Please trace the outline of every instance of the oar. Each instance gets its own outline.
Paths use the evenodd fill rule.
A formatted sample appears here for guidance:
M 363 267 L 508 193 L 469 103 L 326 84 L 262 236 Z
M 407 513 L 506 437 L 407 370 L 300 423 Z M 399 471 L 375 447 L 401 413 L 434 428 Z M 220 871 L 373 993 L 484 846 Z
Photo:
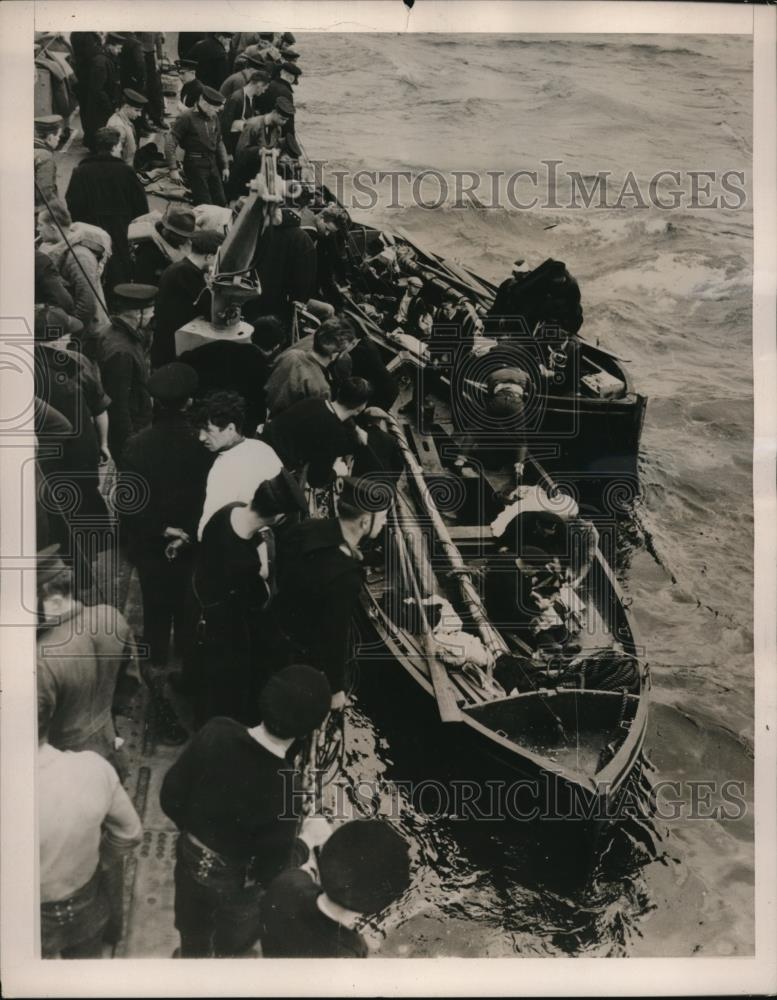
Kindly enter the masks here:
M 459 722 L 462 718 L 447 671 L 440 662 L 433 644 L 433 637 L 425 611 L 417 577 L 408 550 L 408 545 L 412 545 L 412 535 L 408 533 L 407 544 L 395 507 L 394 511 L 395 535 L 400 556 L 405 568 L 405 576 L 410 585 L 418 609 L 424 647 L 425 658 L 428 665 L 441 722 Z

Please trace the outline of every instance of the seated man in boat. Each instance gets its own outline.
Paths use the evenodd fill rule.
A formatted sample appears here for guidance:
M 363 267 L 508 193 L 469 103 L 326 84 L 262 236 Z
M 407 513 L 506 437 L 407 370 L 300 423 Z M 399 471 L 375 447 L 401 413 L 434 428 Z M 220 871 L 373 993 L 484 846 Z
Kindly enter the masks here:
M 453 343 L 466 353 L 472 350 L 475 335 L 482 325 L 471 304 L 467 302 L 466 297 L 455 289 L 448 287 L 443 294 L 442 302 L 435 312 L 435 328 L 439 330 L 442 335 L 440 339 L 445 340 L 448 351 Z
M 531 389 L 531 380 L 523 369 L 516 367 L 503 367 L 490 372 L 485 381 L 485 393 L 483 398 L 484 426 L 467 430 L 462 439 L 462 446 L 453 466 L 467 477 L 470 465 L 469 456 L 475 454 L 488 467 L 501 467 L 510 462 L 513 473 L 513 482 L 510 490 L 521 484 L 527 453 L 525 414 L 525 398 Z

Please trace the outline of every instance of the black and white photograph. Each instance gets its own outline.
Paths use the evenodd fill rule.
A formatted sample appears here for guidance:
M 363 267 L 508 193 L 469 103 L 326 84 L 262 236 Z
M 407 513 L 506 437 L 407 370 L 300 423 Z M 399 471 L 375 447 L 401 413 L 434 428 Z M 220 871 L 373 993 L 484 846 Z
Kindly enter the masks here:
M 575 970 L 621 970 L 620 993 L 649 991 L 650 966 L 584 960 L 682 959 L 655 988 L 683 994 L 699 968 L 708 992 L 774 989 L 775 625 L 774 150 L 759 158 L 761 129 L 775 120 L 756 92 L 774 70 L 775 9 L 679 3 L 663 25 L 651 4 L 386 3 L 22 4 L 3 86 L 29 87 L 10 132 L 31 155 L 12 168 L 3 199 L 2 412 L 4 748 L 24 753 L 3 788 L 3 825 L 23 813 L 30 859 L 22 863 L 20 830 L 3 842 L 4 926 L 15 919 L 8 882 L 23 882 L 26 943 L 47 995 L 132 994 L 133 959 L 159 970 L 159 995 L 219 995 L 234 969 L 251 994 L 354 992 L 431 994 L 447 959 L 523 961 L 472 963 L 458 990 L 484 991 L 475 969 L 499 968 L 508 992 L 581 992 Z M 334 958 L 331 984 L 303 961 Z M 564 988 L 542 976 L 558 966 L 569 978 Z M 398 959 L 375 968 L 351 959 Z

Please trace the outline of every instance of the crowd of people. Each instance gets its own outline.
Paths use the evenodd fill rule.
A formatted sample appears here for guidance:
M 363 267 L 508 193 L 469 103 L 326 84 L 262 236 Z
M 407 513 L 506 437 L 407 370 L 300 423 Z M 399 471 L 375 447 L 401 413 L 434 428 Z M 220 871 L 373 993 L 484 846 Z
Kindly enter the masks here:
M 401 455 L 386 423 L 399 388 L 372 340 L 345 315 L 347 214 L 338 204 L 311 201 L 278 206 L 250 261 L 260 283 L 240 304 L 247 337 L 213 335 L 180 341 L 180 331 L 217 320 L 215 269 L 222 253 L 234 249 L 234 233 L 269 151 L 280 178 L 300 177 L 302 152 L 295 124 L 294 91 L 302 72 L 290 32 L 178 34 L 178 61 L 169 62 L 164 35 L 126 31 L 72 33 L 57 64 L 77 101 L 35 118 L 35 355 L 38 569 L 38 703 L 40 748 L 41 928 L 43 956 L 95 957 L 123 934 L 122 860 L 142 838 L 141 822 L 124 787 L 129 771 L 120 730 L 129 699 L 143 683 L 159 740 L 184 749 L 162 783 L 160 806 L 180 831 L 175 868 L 175 920 L 182 957 L 247 954 L 260 940 L 264 956 L 366 956 L 356 923 L 397 899 L 409 885 L 408 845 L 387 821 L 357 818 L 335 829 L 321 816 L 304 816 L 296 782 L 303 780 L 301 746 L 346 702 L 352 619 L 362 586 L 365 562 L 379 553 Z M 435 331 L 455 329 L 458 343 L 472 349 L 485 324 L 463 292 L 410 273 L 390 286 L 385 254 L 362 263 L 363 309 L 389 336 L 425 342 L 435 363 Z M 520 356 L 506 353 L 487 380 L 486 402 L 500 419 L 520 417 L 529 386 Z M 185 198 L 151 212 L 146 189 L 152 162 L 182 188 Z M 124 617 L 129 566 L 138 577 L 143 631 L 135 636 Z M 86 152 L 65 184 L 60 160 L 62 144 L 82 142 Z M 36 66 L 50 60 L 60 36 L 41 36 L 36 44 Z M 526 443 L 518 439 L 515 471 L 522 469 Z M 140 219 L 146 238 L 129 238 Z M 173 78 L 176 97 L 164 101 Z
M 243 308 L 252 334 L 242 340 L 214 337 L 180 352 L 174 334 L 194 318 L 211 321 L 213 268 L 233 214 L 213 212 L 246 193 L 228 179 L 255 177 L 263 147 L 297 157 L 292 86 L 300 74 L 290 34 L 179 36 L 180 88 L 172 124 L 166 120 L 160 75 L 165 40 L 130 32 L 70 35 L 79 117 L 41 114 L 35 121 L 36 246 L 34 331 L 38 492 L 38 684 L 42 955 L 97 958 L 123 934 L 123 861 L 142 839 L 141 821 L 124 786 L 132 776 L 121 733 L 130 700 L 144 684 L 158 739 L 183 750 L 161 785 L 160 805 L 180 831 L 175 868 L 175 920 L 181 957 L 247 955 L 260 940 L 264 956 L 366 956 L 367 948 L 354 925 L 399 897 L 409 884 L 409 847 L 387 821 L 357 818 L 334 829 L 322 816 L 305 816 L 302 744 L 346 703 L 351 620 L 362 584 L 363 549 L 379 543 L 391 492 L 387 484 L 376 504 L 373 478 L 398 463 L 379 408 L 393 403 L 397 386 L 375 350 L 341 314 L 334 238 L 341 226 L 341 210 L 331 207 L 264 251 L 262 295 Z M 176 176 L 179 155 L 190 198 L 151 220 L 151 240 L 131 248 L 129 223 L 150 213 L 143 181 L 143 140 L 162 133 L 168 165 Z M 126 564 L 137 574 L 142 604 L 142 633 L 136 636 L 124 617 Z M 59 151 L 66 133 L 89 149 L 62 191 Z M 290 316 L 294 302 L 318 315 L 315 332 L 292 343 Z

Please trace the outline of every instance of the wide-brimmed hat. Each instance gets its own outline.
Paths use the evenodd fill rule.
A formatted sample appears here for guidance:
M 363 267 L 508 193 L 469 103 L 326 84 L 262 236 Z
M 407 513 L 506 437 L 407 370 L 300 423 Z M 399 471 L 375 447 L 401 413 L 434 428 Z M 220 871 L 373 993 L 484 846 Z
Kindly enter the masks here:
M 192 236 L 196 229 L 196 217 L 194 212 L 190 208 L 172 205 L 168 207 L 161 221 L 164 228 L 176 234 L 187 238 Z

